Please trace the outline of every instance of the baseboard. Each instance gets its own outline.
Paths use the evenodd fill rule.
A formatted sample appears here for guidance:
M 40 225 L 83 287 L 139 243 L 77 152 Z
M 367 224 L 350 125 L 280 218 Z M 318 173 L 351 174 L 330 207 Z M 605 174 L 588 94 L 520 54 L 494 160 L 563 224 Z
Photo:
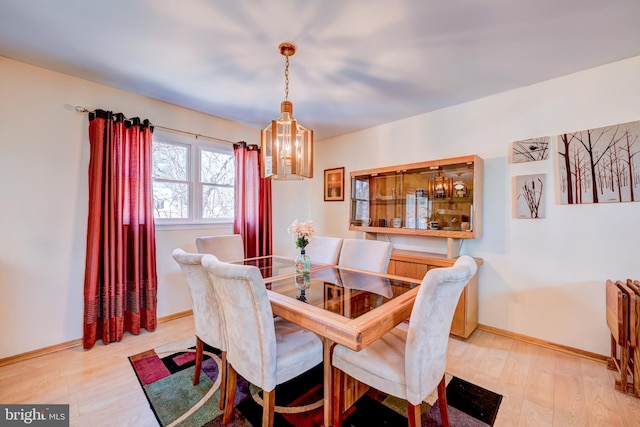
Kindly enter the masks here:
M 555 343 L 508 331 L 486 325 L 478 324 L 477 329 L 499 335 L 551 349 L 564 352 L 573 355 L 586 358 L 600 362 L 606 363 L 609 357 L 598 354 Z
M 25 360 L 53 353 L 55 352 L 82 345 L 82 339 L 77 339 L 71 341 L 31 351 L 0 359 L 0 367 L 3 366 L 19 362 Z
M 0 367 L 33 358 L 50 354 L 59 351 L 83 345 L 82 344 L 82 338 L 70 341 L 19 354 L 0 359 Z M 192 310 L 181 312 L 158 318 L 158 324 L 165 323 L 180 318 L 192 315 Z
M 164 323 L 180 318 L 188 316 L 190 316 L 193 314 L 192 310 L 188 310 L 186 311 L 172 314 L 158 319 L 158 323 Z
M 478 324 L 477 329 L 510 338 L 574 355 L 606 363 L 609 358 L 606 356 L 562 345 L 520 334 L 485 325 Z M 0 366 L 3 366 L 29 359 L 49 354 L 66 349 L 82 345 L 82 339 L 77 339 L 63 343 L 0 359 Z M 192 315 L 192 309 L 186 311 L 172 314 L 158 319 L 158 324 L 168 322 L 180 318 Z

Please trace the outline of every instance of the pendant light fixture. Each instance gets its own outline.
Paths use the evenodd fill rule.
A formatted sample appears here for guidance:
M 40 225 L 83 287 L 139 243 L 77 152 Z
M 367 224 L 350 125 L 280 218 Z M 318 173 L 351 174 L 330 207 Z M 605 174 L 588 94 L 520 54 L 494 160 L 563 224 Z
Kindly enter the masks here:
M 295 45 L 288 43 L 280 43 L 279 48 L 280 54 L 285 56 L 285 97 L 281 105 L 281 116 L 261 131 L 261 153 L 262 157 L 261 172 L 262 177 L 278 180 L 293 180 L 313 177 L 313 131 L 306 128 L 297 122 L 293 116 L 293 104 L 288 99 L 289 71 L 289 57 L 294 55 L 296 51 Z

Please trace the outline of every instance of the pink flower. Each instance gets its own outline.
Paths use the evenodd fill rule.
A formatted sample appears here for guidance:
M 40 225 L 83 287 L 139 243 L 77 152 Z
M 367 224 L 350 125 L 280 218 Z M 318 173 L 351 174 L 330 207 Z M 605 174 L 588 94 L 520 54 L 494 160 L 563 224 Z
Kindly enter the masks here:
M 296 247 L 303 249 L 309 244 L 309 240 L 315 233 L 315 229 L 312 224 L 312 219 L 305 222 L 299 222 L 296 218 L 291 224 L 287 231 L 293 238 L 296 243 Z

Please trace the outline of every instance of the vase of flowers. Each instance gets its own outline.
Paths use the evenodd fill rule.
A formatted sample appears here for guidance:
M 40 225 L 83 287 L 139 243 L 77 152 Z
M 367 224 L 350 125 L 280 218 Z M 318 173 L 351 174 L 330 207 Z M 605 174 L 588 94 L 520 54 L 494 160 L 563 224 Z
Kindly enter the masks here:
M 296 272 L 302 274 L 308 274 L 310 271 L 310 264 L 311 266 L 310 258 L 306 255 L 305 250 L 310 241 L 310 238 L 315 234 L 315 230 L 312 224 L 312 219 L 305 222 L 300 222 L 296 219 L 292 223 L 288 229 L 289 233 L 295 241 L 296 247 L 300 249 L 300 253 L 296 256 L 295 265 Z

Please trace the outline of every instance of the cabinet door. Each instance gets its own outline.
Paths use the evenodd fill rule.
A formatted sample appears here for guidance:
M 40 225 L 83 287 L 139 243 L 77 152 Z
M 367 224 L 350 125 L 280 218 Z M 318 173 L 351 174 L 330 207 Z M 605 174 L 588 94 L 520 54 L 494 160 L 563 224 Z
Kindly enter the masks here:
M 395 275 L 419 279 L 422 280 L 430 267 L 426 264 L 409 262 L 405 261 L 391 260 L 389 264 L 388 272 Z
M 466 339 L 477 326 L 477 296 L 478 282 L 477 273 L 463 289 L 455 310 L 451 326 L 451 334 Z M 440 267 L 424 263 L 396 260 L 391 259 L 389 264 L 388 273 L 391 274 L 419 279 L 423 279 L 428 270 Z
M 466 285 L 462 292 L 456 307 L 452 321 L 451 328 L 451 333 L 457 336 L 463 337 L 467 338 L 469 334 L 466 333 L 467 321 L 467 309 L 466 304 L 468 299 L 467 296 L 467 288 Z

